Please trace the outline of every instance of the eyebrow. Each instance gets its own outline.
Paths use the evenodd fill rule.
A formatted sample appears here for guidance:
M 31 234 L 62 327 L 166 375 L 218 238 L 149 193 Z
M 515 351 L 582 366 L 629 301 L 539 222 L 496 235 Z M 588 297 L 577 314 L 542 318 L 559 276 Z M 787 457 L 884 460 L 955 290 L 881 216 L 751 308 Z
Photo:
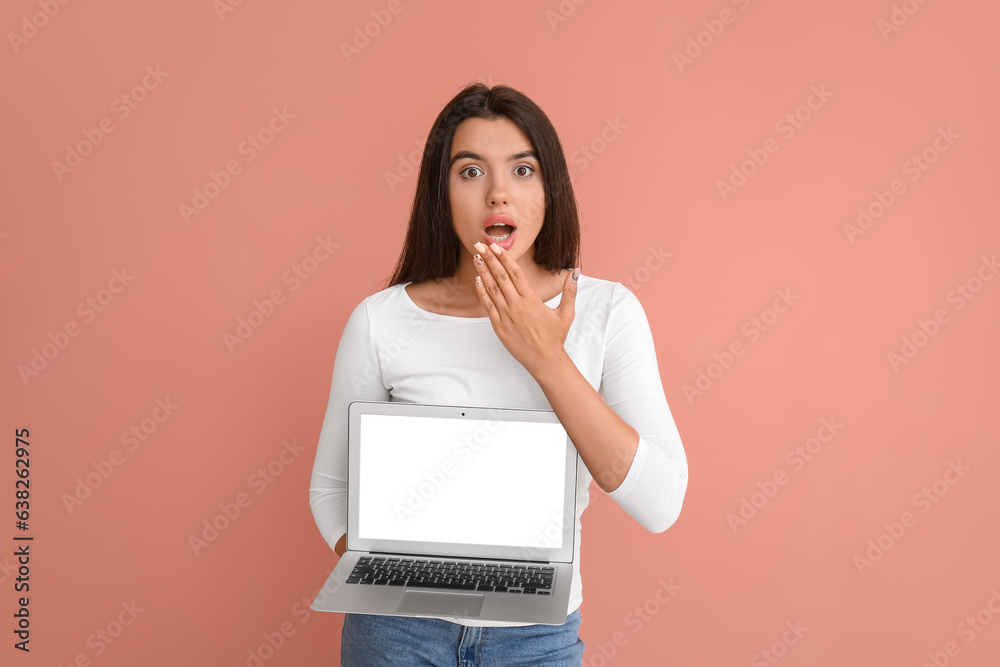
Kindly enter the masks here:
M 467 158 L 482 161 L 485 159 L 480 155 L 469 151 L 460 151 L 451 158 L 450 164 L 454 164 L 456 161 Z M 534 151 L 528 150 L 512 155 L 506 159 L 509 162 L 514 161 L 529 157 L 533 158 L 537 160 L 538 158 Z

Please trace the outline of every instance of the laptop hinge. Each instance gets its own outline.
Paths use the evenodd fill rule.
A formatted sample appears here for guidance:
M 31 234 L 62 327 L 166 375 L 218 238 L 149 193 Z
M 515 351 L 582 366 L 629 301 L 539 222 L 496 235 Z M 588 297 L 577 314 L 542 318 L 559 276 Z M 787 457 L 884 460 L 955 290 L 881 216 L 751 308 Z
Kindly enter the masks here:
M 458 560 L 481 560 L 524 563 L 542 564 L 547 565 L 558 564 L 558 562 L 540 560 L 493 557 L 467 556 L 446 556 L 422 554 L 416 554 L 405 552 L 380 551 L 375 552 L 371 551 L 357 551 L 357 553 L 364 553 L 370 555 L 404 556 L 425 559 Z

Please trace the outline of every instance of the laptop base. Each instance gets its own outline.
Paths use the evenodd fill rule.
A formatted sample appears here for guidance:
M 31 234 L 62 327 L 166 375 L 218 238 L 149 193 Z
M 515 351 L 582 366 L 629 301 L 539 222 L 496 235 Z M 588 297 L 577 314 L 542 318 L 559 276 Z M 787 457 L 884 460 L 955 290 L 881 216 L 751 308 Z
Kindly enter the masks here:
M 359 558 L 366 556 L 383 555 L 349 551 L 344 554 L 311 605 L 312 609 L 318 611 L 438 618 L 453 620 L 463 619 L 473 621 L 501 621 L 531 624 L 560 625 L 565 623 L 568 614 L 569 592 L 573 572 L 571 563 L 549 563 L 544 565 L 555 569 L 551 595 L 544 595 L 486 591 L 453 591 L 403 586 L 377 586 L 346 583 Z M 462 562 L 463 559 L 440 559 L 444 561 Z M 494 561 L 506 564 L 518 564 L 511 561 Z M 495 562 L 475 558 L 475 562 Z M 416 558 L 431 558 L 425 555 Z

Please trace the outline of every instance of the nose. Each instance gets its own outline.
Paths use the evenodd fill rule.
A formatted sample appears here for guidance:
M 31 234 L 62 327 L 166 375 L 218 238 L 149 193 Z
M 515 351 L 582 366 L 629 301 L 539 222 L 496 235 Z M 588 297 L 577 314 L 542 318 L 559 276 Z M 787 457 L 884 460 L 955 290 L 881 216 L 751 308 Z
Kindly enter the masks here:
M 490 186 L 487 193 L 487 201 L 490 207 L 499 206 L 506 206 L 509 202 L 509 189 L 506 180 L 501 177 L 493 177 L 490 181 Z

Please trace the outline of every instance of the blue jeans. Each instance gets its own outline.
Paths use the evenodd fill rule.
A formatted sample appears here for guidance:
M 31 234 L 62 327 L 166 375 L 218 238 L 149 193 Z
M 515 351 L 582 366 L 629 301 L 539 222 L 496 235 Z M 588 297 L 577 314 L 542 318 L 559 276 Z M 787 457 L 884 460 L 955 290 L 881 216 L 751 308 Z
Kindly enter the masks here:
M 548 667 L 581 667 L 585 645 L 578 635 L 580 615 L 579 609 L 570 614 L 563 626 L 533 625 L 514 627 L 469 627 L 442 620 L 408 617 L 355 614 L 346 614 L 342 632 L 341 663 L 342 667 L 414 667 L 421 666 L 444 667 L 508 667 L 544 665 Z

